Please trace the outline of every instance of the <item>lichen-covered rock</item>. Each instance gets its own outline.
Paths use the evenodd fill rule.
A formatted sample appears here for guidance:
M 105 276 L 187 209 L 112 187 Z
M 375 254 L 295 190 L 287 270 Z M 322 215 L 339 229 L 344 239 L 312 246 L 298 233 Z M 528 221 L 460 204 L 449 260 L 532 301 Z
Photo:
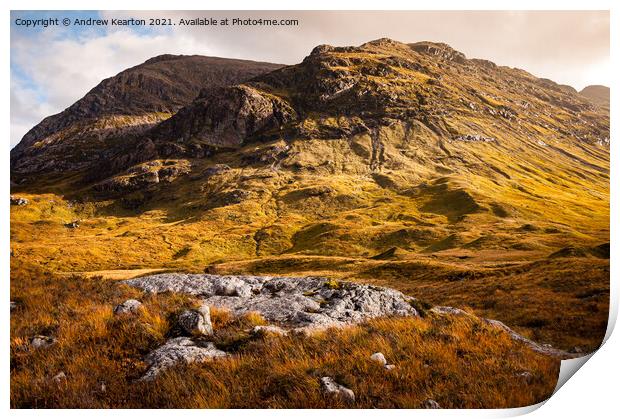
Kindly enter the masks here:
M 142 303 L 134 299 L 130 299 L 118 305 L 114 309 L 114 315 L 126 314 L 130 314 L 137 313 L 142 305 Z
M 185 337 L 178 337 L 169 340 L 162 346 L 152 351 L 144 358 L 149 367 L 146 373 L 140 380 L 147 381 L 152 380 L 161 372 L 180 363 L 186 363 L 203 362 L 215 358 L 227 356 L 226 352 L 217 349 L 212 342 L 204 342 L 198 341 Z
M 180 314 L 177 321 L 181 329 L 187 334 L 191 336 L 197 335 L 200 336 L 209 336 L 213 334 L 213 330 L 210 315 L 210 310 L 208 306 L 204 305 L 197 310 L 186 310 Z
M 251 312 L 258 312 L 268 321 L 293 329 L 317 329 L 358 323 L 375 317 L 388 316 L 418 316 L 417 310 L 413 306 L 415 299 L 392 289 L 353 283 L 331 281 L 325 278 L 313 277 L 226 276 L 201 274 L 194 275 L 167 273 L 128 280 L 126 283 L 146 291 L 155 293 L 169 291 L 201 296 L 204 304 L 214 307 L 228 308 L 235 316 Z
M 321 391 L 326 395 L 332 397 L 338 397 L 347 403 L 351 403 L 355 401 L 355 396 L 354 392 L 350 389 L 338 383 L 331 377 L 322 377 L 320 380 L 321 387 Z

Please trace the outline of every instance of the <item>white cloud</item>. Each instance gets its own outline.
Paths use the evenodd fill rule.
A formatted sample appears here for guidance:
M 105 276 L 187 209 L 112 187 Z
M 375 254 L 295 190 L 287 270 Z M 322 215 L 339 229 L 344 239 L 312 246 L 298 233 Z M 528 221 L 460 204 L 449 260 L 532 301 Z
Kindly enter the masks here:
M 27 84 L 14 77 L 11 86 L 11 147 L 18 143 L 26 132 L 45 117 L 61 111 L 79 99 L 103 79 L 112 76 L 129 67 L 137 65 L 154 56 L 166 53 L 185 54 L 209 54 L 208 48 L 197 43 L 195 39 L 181 35 L 161 34 L 142 36 L 130 31 L 115 31 L 99 37 L 79 39 L 59 39 L 51 36 L 25 37 L 12 40 L 13 63 L 19 66 L 28 76 L 32 82 Z M 37 85 L 40 91 L 33 89 L 29 84 Z

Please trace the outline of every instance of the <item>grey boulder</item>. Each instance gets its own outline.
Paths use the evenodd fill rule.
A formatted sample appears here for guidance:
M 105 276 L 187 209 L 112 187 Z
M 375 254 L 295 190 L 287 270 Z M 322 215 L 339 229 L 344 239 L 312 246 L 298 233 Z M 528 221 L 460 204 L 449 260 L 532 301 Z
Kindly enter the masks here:
M 197 310 L 187 310 L 181 313 L 178 317 L 178 324 L 183 332 L 191 336 L 209 336 L 213 334 L 213 330 L 210 315 L 210 310 L 207 305 L 203 305 Z
M 212 342 L 201 342 L 185 337 L 178 337 L 169 340 L 162 346 L 152 351 L 145 357 L 145 361 L 149 367 L 146 373 L 140 380 L 143 381 L 149 381 L 155 379 L 157 375 L 163 371 L 180 363 L 187 363 L 204 362 L 215 358 L 224 357 L 228 354 L 216 348 Z
M 114 309 L 114 315 L 127 314 L 136 314 L 142 305 L 142 303 L 134 299 L 129 299 L 121 304 L 117 305 Z

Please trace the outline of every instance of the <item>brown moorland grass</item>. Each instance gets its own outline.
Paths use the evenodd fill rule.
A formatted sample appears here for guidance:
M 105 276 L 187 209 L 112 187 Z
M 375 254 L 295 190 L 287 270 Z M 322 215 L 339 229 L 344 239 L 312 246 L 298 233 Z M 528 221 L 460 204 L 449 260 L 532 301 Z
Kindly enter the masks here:
M 307 336 L 275 337 L 253 337 L 247 331 L 263 321 L 259 316 L 233 317 L 227 312 L 213 310 L 216 345 L 230 352 L 231 356 L 222 360 L 183 366 L 165 372 L 152 383 L 134 382 L 145 372 L 144 355 L 173 335 L 172 320 L 176 311 L 197 304 L 193 298 L 174 294 L 147 295 L 111 280 L 94 277 L 60 277 L 30 266 L 12 264 L 11 298 L 18 304 L 11 314 L 11 406 L 16 408 L 199 407 L 337 407 L 421 407 L 426 399 L 432 398 L 446 408 L 494 408 L 523 406 L 539 402 L 550 396 L 556 384 L 559 361 L 534 352 L 476 319 L 455 317 L 393 318 L 375 319 L 359 326 Z M 319 377 L 327 375 L 353 389 L 357 400 L 351 405 L 323 396 L 319 390 Z M 113 316 L 112 307 L 128 298 L 138 298 L 145 304 L 136 316 Z M 52 335 L 58 341 L 50 347 L 34 350 L 26 344 L 36 334 Z M 390 372 L 369 360 L 369 355 L 380 350 L 396 368 Z M 64 372 L 66 379 L 52 380 L 59 372 Z

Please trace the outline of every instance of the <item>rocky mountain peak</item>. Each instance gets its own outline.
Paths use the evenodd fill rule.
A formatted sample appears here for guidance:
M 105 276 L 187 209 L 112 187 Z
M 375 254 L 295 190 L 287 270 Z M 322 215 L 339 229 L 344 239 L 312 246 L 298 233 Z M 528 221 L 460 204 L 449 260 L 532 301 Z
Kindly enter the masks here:
M 453 61 L 459 63 L 464 63 L 467 58 L 464 54 L 454 49 L 450 46 L 448 44 L 425 41 L 420 42 L 409 44 L 410 48 L 417 52 L 432 55 L 448 61 Z

